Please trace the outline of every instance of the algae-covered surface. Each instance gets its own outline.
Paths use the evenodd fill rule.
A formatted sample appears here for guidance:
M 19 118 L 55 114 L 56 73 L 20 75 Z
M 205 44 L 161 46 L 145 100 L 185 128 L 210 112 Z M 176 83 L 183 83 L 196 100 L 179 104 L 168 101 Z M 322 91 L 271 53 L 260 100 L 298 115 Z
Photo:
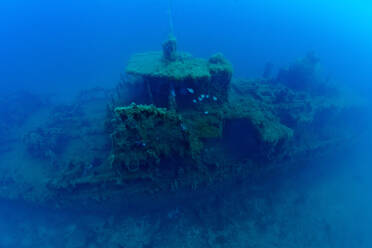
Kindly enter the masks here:
M 133 56 L 130 60 L 126 69 L 127 73 L 157 78 L 169 79 L 177 81 L 188 79 L 197 80 L 209 78 L 211 77 L 209 70 L 208 64 L 206 60 L 194 58 L 190 55 L 185 53 L 180 54 L 177 60 L 173 62 L 165 61 L 161 52 L 151 52 L 147 53 L 143 53 Z

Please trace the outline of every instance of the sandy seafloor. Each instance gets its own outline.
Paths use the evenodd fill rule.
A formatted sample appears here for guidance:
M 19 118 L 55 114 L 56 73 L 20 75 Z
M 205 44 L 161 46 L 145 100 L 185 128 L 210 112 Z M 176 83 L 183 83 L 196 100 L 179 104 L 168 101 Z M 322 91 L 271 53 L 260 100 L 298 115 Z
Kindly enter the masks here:
M 237 247 L 241 248 L 270 247 L 371 247 L 372 241 L 369 225 L 372 221 L 372 214 L 368 209 L 372 198 L 372 194 L 365 189 L 371 184 L 361 168 L 350 170 L 350 164 L 357 164 L 359 159 L 366 162 L 365 158 L 357 154 L 350 154 L 348 161 L 333 158 L 325 161 L 320 161 L 304 167 L 301 171 L 297 171 L 292 174 L 279 175 L 253 188 L 246 182 L 238 182 L 235 190 L 222 191 L 216 194 L 211 193 L 210 198 L 186 205 L 141 212 L 123 212 L 118 215 L 76 213 L 34 208 L 17 203 L 1 202 L 0 209 L 0 247 L 48 247 L 52 248 L 64 247 L 68 248 L 99 247 L 127 248 L 174 247 Z

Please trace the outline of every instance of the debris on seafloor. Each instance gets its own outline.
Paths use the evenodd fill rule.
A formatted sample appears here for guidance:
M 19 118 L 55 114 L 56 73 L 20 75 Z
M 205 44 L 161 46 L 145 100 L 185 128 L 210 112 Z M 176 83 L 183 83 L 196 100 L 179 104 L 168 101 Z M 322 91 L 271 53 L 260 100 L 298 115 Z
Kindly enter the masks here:
M 1 93 L 0 98 L 0 117 L 1 115 L 0 123 L 0 154 L 10 152 L 19 140 L 19 138 L 16 134 L 15 130 L 22 128 L 32 116 L 33 114 L 37 113 L 47 106 L 48 106 L 50 101 L 49 96 L 38 95 L 25 91 L 19 91 L 12 93 Z
M 99 203 L 140 195 L 199 188 L 223 182 L 236 177 L 251 177 L 254 173 L 265 174 L 274 169 L 280 169 L 283 164 L 328 152 L 356 136 L 358 132 L 339 120 L 353 112 L 361 106 L 345 100 L 341 93 L 326 85 L 316 74 L 317 58 L 311 54 L 286 69 L 280 70 L 277 77 L 252 80 L 232 79 L 232 65 L 219 53 L 208 59 L 195 58 L 186 53 L 178 52 L 175 38 L 171 37 L 163 45 L 163 51 L 136 54 L 130 59 L 126 69 L 126 75 L 116 89 L 109 102 L 100 100 L 101 91 L 86 92 L 81 102 L 74 107 L 56 111 L 47 125 L 24 136 L 29 151 L 38 159 L 47 159 L 46 149 L 52 151 L 61 169 L 45 180 L 44 192 L 30 190 L 14 194 L 41 204 L 58 202 L 58 207 L 76 206 L 77 202 L 90 207 L 92 202 Z M 5 197 L 5 192 L 0 189 L 0 196 Z M 111 144 L 107 145 L 107 139 L 111 139 Z M 51 140 L 45 137 L 53 134 Z M 101 132 L 105 125 L 106 133 Z M 57 128 L 60 132 L 51 132 Z

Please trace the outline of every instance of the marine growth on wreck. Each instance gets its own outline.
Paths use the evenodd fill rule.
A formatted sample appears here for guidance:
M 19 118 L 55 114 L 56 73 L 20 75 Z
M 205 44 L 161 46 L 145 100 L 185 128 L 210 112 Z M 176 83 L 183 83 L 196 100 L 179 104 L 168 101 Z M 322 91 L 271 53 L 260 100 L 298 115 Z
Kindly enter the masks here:
M 172 35 L 163 45 L 161 51 L 136 54 L 129 60 L 125 73 L 117 87 L 111 91 L 96 89 L 82 93 L 74 104 L 55 109 L 43 126 L 29 132 L 23 139 L 30 155 L 35 159 L 44 161 L 54 168 L 38 186 L 38 191 L 28 187 L 18 187 L 15 193 L 7 196 L 15 199 L 20 198 L 40 204 L 49 204 L 59 207 L 80 204 L 92 207 L 91 203 L 114 201 L 146 194 L 155 195 L 170 192 L 201 189 L 239 178 L 250 178 L 295 165 L 294 161 L 305 160 L 310 157 L 320 156 L 326 151 L 340 149 L 340 145 L 352 140 L 359 133 L 347 123 L 338 121 L 343 117 L 356 115 L 360 106 L 346 99 L 341 92 L 317 75 L 318 58 L 312 54 L 279 71 L 278 75 L 272 77 L 265 73 L 264 77 L 250 80 L 233 78 L 233 65 L 221 54 L 215 54 L 208 59 L 196 58 L 187 53 L 177 51 L 177 41 Z M 0 190 L 1 195 L 7 194 L 7 190 Z

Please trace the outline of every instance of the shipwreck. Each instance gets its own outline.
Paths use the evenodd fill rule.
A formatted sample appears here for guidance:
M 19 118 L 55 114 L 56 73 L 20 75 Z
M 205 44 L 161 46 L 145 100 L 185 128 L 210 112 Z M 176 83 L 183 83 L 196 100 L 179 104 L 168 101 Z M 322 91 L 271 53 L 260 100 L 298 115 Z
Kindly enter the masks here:
M 253 180 L 273 171 L 300 166 L 301 161 L 343 148 L 357 138 L 360 132 L 351 124 L 353 118 L 361 113 L 362 105 L 345 97 L 342 92 L 317 75 L 318 60 L 313 53 L 278 72 L 278 76 L 247 80 L 234 78 L 232 64 L 221 54 L 212 55 L 209 59 L 196 58 L 187 53 L 177 51 L 177 40 L 172 36 L 164 43 L 161 51 L 136 54 L 129 60 L 124 77 L 115 89 L 108 91 L 98 89 L 86 92 L 80 96 L 75 104 L 54 109 L 47 120 L 37 129 L 25 135 L 24 144 L 28 152 L 40 164 L 44 180 L 26 180 L 20 184 L 19 174 L 9 174 L 6 179 L 9 184 L 0 186 L 0 196 L 7 199 L 22 200 L 60 208 L 79 206 L 84 209 L 91 209 L 93 205 L 103 205 L 112 202 L 121 207 L 138 199 L 167 196 L 177 191 L 177 197 L 182 197 L 182 192 L 201 192 L 216 185 L 241 180 Z M 15 186 L 9 191 L 12 182 Z

